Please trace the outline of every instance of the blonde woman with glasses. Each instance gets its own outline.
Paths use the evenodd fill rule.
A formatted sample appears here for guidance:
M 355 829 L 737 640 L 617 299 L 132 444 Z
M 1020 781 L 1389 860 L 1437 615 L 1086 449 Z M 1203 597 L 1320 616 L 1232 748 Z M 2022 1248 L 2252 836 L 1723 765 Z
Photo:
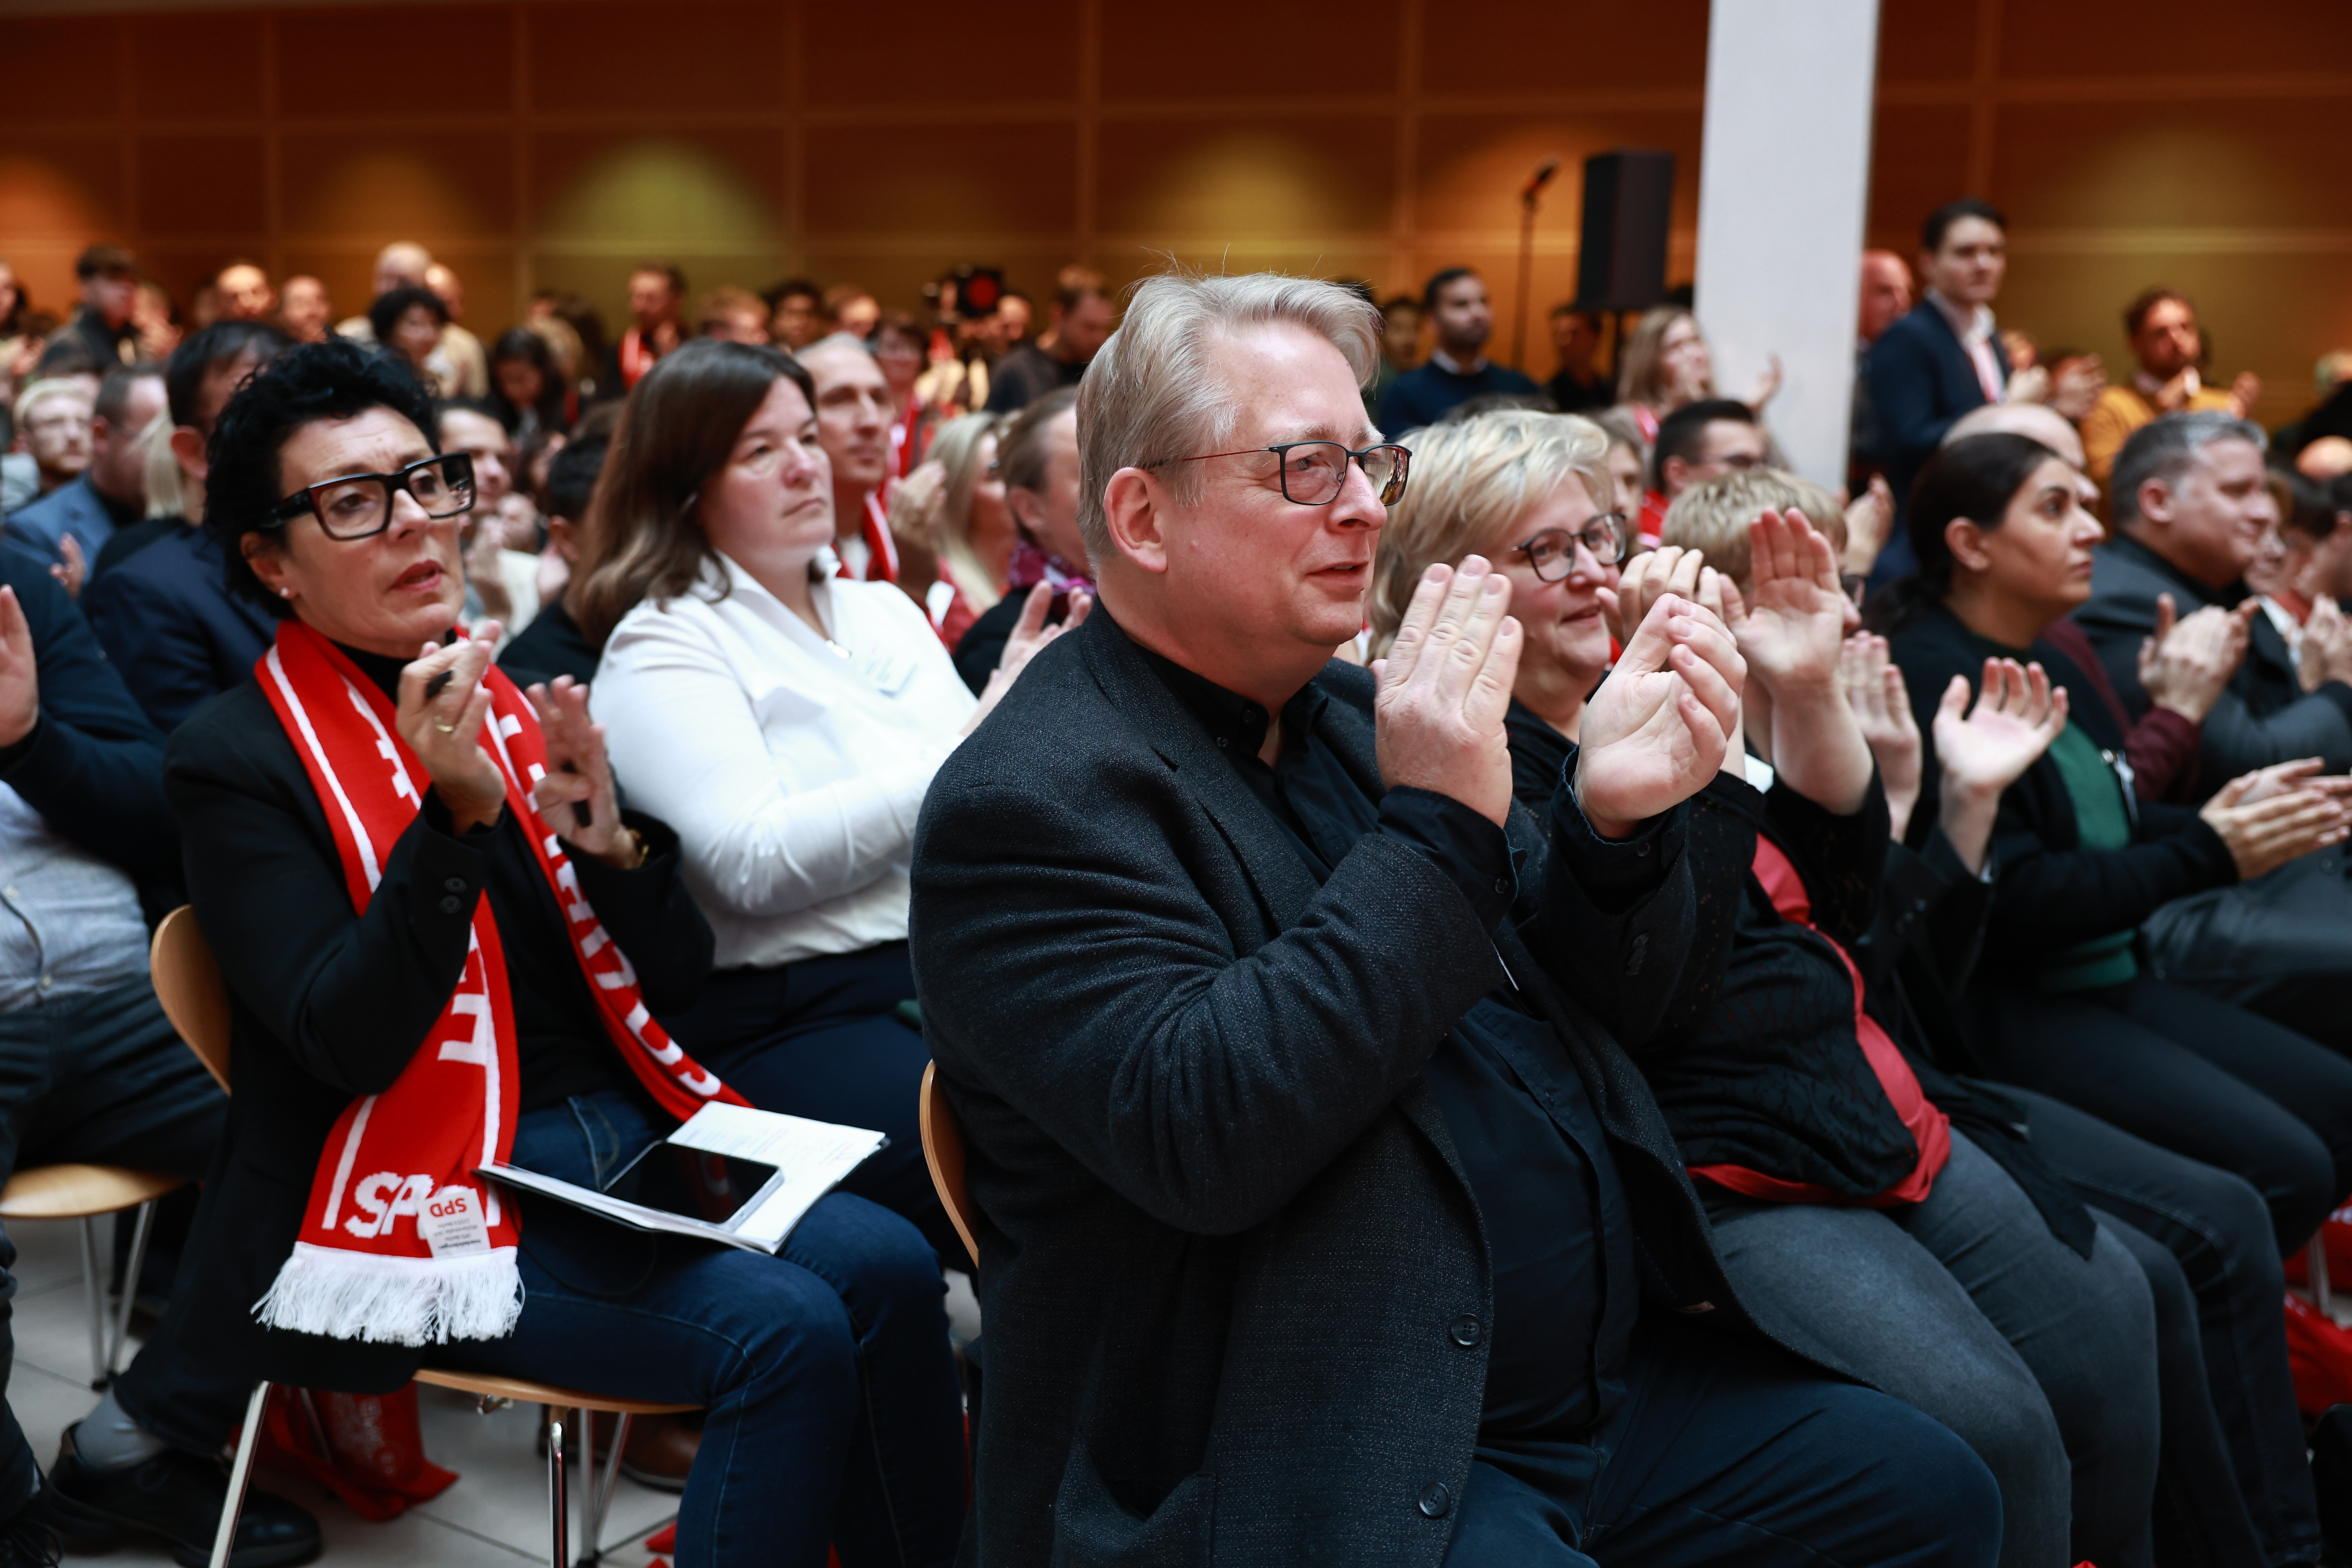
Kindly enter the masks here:
M 1601 590 L 1615 588 L 1631 535 L 1629 520 L 1617 507 L 1608 463 L 1610 438 L 1600 426 L 1582 417 L 1507 408 L 1423 429 L 1411 435 L 1412 480 L 1382 529 L 1369 604 L 1372 657 L 1384 657 L 1423 573 L 1433 563 L 1456 564 L 1469 553 L 1485 556 L 1512 582 L 1511 607 L 1526 634 L 1507 718 L 1517 795 L 1538 815 L 1547 807 L 1578 732 L 1585 704 L 1610 666 L 1613 647 L 1602 613 Z

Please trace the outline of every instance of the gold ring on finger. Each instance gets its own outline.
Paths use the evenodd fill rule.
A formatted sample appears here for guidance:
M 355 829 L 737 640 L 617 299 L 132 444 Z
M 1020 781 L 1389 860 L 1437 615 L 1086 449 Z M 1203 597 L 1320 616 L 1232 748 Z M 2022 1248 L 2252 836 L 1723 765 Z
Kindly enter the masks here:
M 442 723 L 436 721 L 435 728 L 439 731 L 445 734 L 455 733 L 457 727 L 453 724 Z

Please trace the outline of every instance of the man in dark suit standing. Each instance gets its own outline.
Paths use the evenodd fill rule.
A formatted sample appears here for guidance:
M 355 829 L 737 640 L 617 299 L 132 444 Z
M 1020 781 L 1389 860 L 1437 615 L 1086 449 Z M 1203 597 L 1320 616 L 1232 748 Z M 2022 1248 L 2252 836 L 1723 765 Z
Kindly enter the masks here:
M 1917 304 L 1884 331 L 1871 348 L 1865 365 L 1869 395 L 1877 420 L 1877 444 L 1898 509 L 1897 522 L 1874 572 L 1874 584 L 1911 571 L 1916 563 L 1901 525 L 1913 479 L 1955 419 L 1975 407 L 2005 400 L 2012 373 L 1990 306 L 2006 274 L 2006 218 L 1996 207 L 1978 198 L 1963 198 L 1937 208 L 1923 224 L 1919 265 L 1926 293 Z
M 1377 531 L 1408 472 L 1366 422 L 1359 391 L 1376 368 L 1373 309 L 1349 291 L 1313 280 L 1167 276 L 1146 281 L 1081 387 L 1082 524 L 1102 597 L 938 774 L 917 832 L 910 936 L 927 1034 L 968 1138 L 988 1333 L 970 1559 L 984 1564 L 1456 1564 L 1991 1563 L 2000 1513 L 1988 1473 L 1942 1426 L 1763 1341 L 1726 1282 L 1679 1155 L 1620 1039 L 1641 1042 L 1670 996 L 1694 928 L 1681 805 L 1724 763 L 1743 668 L 1719 620 L 1671 595 L 1652 609 L 1591 707 L 1543 825 L 1515 806 L 1503 716 L 1521 638 L 1504 577 L 1476 557 L 1425 576 L 1391 658 L 1371 673 L 1328 658 L 1359 627 Z

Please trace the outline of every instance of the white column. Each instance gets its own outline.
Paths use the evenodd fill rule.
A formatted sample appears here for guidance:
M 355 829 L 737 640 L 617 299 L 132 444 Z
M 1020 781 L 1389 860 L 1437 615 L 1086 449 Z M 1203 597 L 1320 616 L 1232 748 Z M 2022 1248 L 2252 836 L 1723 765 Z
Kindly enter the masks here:
M 1785 369 L 1781 388 L 1765 410 L 1769 427 L 1799 473 L 1833 489 L 1845 476 L 1858 306 L 1858 269 L 1867 195 L 1878 13 L 1877 0 L 1714 0 L 1711 11 L 1698 223 L 1696 310 L 1711 347 L 1716 385 L 1726 396 L 1745 397 L 1773 353 Z

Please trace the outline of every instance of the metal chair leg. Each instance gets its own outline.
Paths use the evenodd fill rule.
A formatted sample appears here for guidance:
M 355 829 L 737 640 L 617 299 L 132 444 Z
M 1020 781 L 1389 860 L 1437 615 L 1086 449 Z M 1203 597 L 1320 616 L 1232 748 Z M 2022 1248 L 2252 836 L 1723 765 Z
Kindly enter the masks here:
M 552 1412 L 549 1426 L 548 1463 L 551 1532 L 550 1568 L 571 1568 L 568 1561 L 565 1426 L 560 1412 Z M 225 1564 L 216 1563 L 213 1568 L 225 1568 Z
M 2306 1247 L 2306 1268 L 2315 1304 L 2323 1316 L 2333 1320 L 2332 1294 L 2325 1236 L 2325 1226 L 2320 1234 L 2314 1237 Z
M 137 1286 L 150 1238 L 155 1207 L 152 1200 L 137 1205 L 132 1239 L 127 1260 L 123 1286 L 115 1306 L 105 1357 L 96 1386 L 102 1390 L 120 1375 L 121 1357 L 128 1342 L 128 1328 L 137 1292 Z
M 90 1357 L 93 1372 L 92 1387 L 101 1388 L 105 1385 L 107 1356 L 106 1328 L 108 1317 L 106 1291 L 99 1269 L 95 1216 L 85 1215 L 79 1219 L 80 1239 L 86 1299 L 89 1312 Z
M 612 1443 L 600 1477 L 593 1484 L 588 1500 L 588 1518 L 584 1530 L 585 1550 L 581 1562 L 591 1564 L 600 1562 L 603 1531 L 616 1493 L 622 1454 L 627 1440 L 633 1417 L 625 1413 L 618 1415 Z M 587 1456 L 593 1467 L 593 1447 Z
M 249 1399 L 242 1432 L 229 1478 L 228 1488 L 209 1562 L 209 1568 L 226 1568 L 233 1545 L 236 1523 L 248 1484 L 253 1459 L 271 1384 L 266 1381 L 257 1384 Z

